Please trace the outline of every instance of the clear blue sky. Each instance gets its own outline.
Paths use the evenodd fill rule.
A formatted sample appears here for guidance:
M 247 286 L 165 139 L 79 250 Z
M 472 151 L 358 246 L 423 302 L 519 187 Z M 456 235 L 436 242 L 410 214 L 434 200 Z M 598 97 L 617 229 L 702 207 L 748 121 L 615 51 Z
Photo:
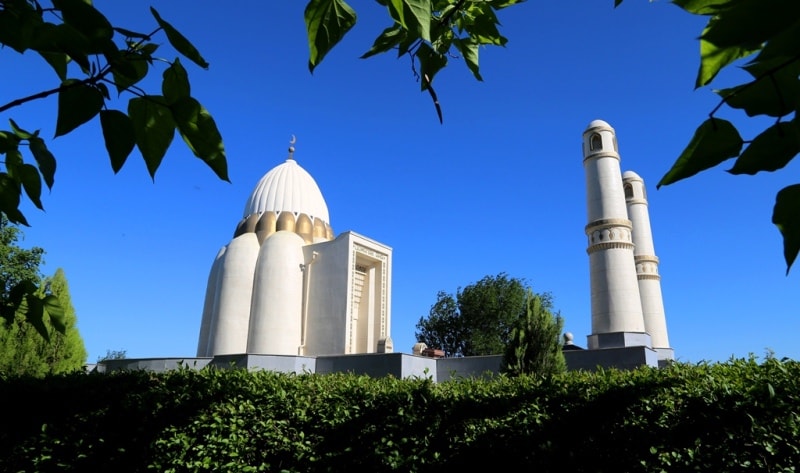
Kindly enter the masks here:
M 501 272 L 527 280 L 536 291 L 548 291 L 580 345 L 591 330 L 581 134 L 591 119 L 604 119 L 616 129 L 624 170 L 634 170 L 646 181 L 671 343 L 679 360 L 721 360 L 774 350 L 777 356 L 800 358 L 800 280 L 800 267 L 786 277 L 779 231 L 769 222 L 776 192 L 799 174 L 796 162 L 780 173 L 732 177 L 721 167 L 657 191 L 655 186 L 718 100 L 709 89 L 693 90 L 702 20 L 664 1 L 628 0 L 615 10 L 612 0 L 531 1 L 499 13 L 508 47 L 481 50 L 481 84 L 457 58 L 434 81 L 445 114 L 440 126 L 428 95 L 420 93 L 406 59 L 389 54 L 366 60 L 357 59 L 388 24 L 388 16 L 376 2 L 352 0 L 360 23 L 311 76 L 308 72 L 302 1 L 234 2 L 155 0 L 151 3 L 195 44 L 211 65 L 207 72 L 188 64 L 193 94 L 213 114 L 225 140 L 232 184 L 222 182 L 176 138 L 153 184 L 137 151 L 118 175 L 113 175 L 96 123 L 49 142 L 59 164 L 53 191 L 44 196 L 45 213 L 24 205 L 30 224 L 23 245 L 45 247 L 47 274 L 64 267 L 91 362 L 108 350 L 126 349 L 129 357 L 194 356 L 208 272 L 218 249 L 230 240 L 249 194 L 261 175 L 284 160 L 290 135 L 297 135 L 295 159 L 315 178 L 327 202 L 335 233 L 351 230 L 393 247 L 392 334 L 397 351 L 411 352 L 417 319 L 427 314 L 439 290 L 455 292 L 458 287 Z M 8 49 L 0 51 L 3 73 L 0 103 L 56 86 L 58 78 L 32 54 L 21 56 Z M 155 24 L 145 2 L 97 0 L 95 4 L 119 27 L 150 32 Z M 54 134 L 56 101 L 54 97 L 4 112 L 0 124 L 11 118 L 48 138 Z M 755 124 L 739 127 L 746 140 L 755 136 Z M 743 114 L 726 111 L 719 115 L 746 124 Z M 736 74 L 717 87 L 736 84 Z

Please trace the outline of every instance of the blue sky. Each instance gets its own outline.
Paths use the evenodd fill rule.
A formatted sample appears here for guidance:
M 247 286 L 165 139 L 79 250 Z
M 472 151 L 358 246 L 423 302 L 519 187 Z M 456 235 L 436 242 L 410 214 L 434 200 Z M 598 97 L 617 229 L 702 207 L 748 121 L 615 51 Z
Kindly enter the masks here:
M 724 172 L 728 164 L 659 190 L 654 188 L 718 100 L 709 89 L 693 90 L 703 18 L 691 16 L 665 1 L 628 0 L 615 10 L 612 0 L 533 1 L 499 12 L 507 47 L 481 50 L 481 83 L 456 58 L 434 81 L 445 114 L 440 126 L 428 95 L 419 92 L 407 59 L 388 54 L 365 60 L 358 58 L 388 24 L 388 16 L 376 2 L 352 0 L 360 22 L 312 75 L 308 71 L 302 1 L 236 2 L 169 0 L 151 4 L 193 42 L 212 66 L 206 71 L 188 64 L 193 94 L 212 113 L 224 137 L 232 183 L 221 182 L 177 138 L 152 183 L 137 151 L 118 175 L 113 175 L 96 122 L 47 143 L 59 160 L 55 187 L 43 199 L 45 212 L 23 205 L 30 224 L 23 245 L 45 247 L 47 274 L 64 267 L 91 362 L 110 350 L 126 350 L 129 357 L 194 356 L 208 271 L 218 249 L 230 240 L 247 198 L 260 176 L 284 160 L 291 135 L 297 135 L 295 159 L 315 178 L 327 202 L 335 233 L 351 230 L 393 247 L 392 334 L 397 351 L 411 352 L 417 319 L 427 314 L 439 290 L 452 291 L 500 271 L 527 280 L 537 292 L 549 291 L 579 345 L 591 331 L 584 181 L 580 136 L 591 119 L 604 119 L 616 129 L 624 170 L 635 170 L 646 182 L 671 344 L 682 361 L 720 360 L 773 350 L 778 357 L 800 358 L 799 268 L 786 277 L 780 235 L 770 220 L 775 193 L 797 177 L 797 162 L 780 172 L 737 177 Z M 57 86 L 57 77 L 32 54 L 21 55 L 7 49 L 0 52 L 4 72 L 0 103 Z M 0 124 L 10 119 L 49 138 L 54 135 L 57 103 L 55 96 L 2 113 Z M 115 25 L 150 32 L 155 24 L 144 2 L 98 0 L 94 2 Z M 754 137 L 758 128 L 742 114 L 726 110 L 718 115 L 736 121 L 745 140 Z M 715 86 L 733 86 L 742 76 L 733 71 Z M 160 51 L 172 59 L 175 54 L 166 44 Z M 151 90 L 159 90 L 160 71 Z M 127 99 L 110 106 L 124 109 Z

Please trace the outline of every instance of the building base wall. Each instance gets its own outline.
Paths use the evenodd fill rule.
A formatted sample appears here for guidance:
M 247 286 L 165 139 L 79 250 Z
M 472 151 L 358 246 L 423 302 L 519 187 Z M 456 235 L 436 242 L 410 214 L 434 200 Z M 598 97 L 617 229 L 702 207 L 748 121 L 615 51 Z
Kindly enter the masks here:
M 569 370 L 581 370 L 594 371 L 599 368 L 606 369 L 614 368 L 619 369 L 635 369 L 642 366 L 659 367 L 659 362 L 656 351 L 646 346 L 635 346 L 631 347 L 623 347 L 599 349 L 564 351 L 566 362 Z
M 609 333 L 598 333 L 587 336 L 587 343 L 589 350 L 612 348 L 635 347 L 643 346 L 648 347 L 652 346 L 651 338 L 649 334 L 641 332 L 613 332 Z
M 372 353 L 325 356 L 266 355 L 243 354 L 216 356 L 212 358 L 154 358 L 110 360 L 97 363 L 92 370 L 102 373 L 123 370 L 141 370 L 160 372 L 178 369 L 232 369 L 267 370 L 286 373 L 309 374 L 350 373 L 375 377 L 392 376 L 398 378 L 421 378 L 439 382 L 463 378 L 490 378 L 499 374 L 502 366 L 502 355 L 455 358 L 435 358 L 399 353 Z M 645 346 L 563 351 L 569 370 L 595 370 L 599 367 L 605 368 L 634 369 L 643 366 L 658 367 L 668 363 L 659 359 L 657 351 Z

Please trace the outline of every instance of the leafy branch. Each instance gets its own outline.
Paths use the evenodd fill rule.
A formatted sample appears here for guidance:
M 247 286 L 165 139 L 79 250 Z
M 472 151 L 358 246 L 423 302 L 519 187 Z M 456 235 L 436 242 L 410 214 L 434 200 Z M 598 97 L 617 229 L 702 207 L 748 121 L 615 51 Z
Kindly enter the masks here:
M 515 4 L 521 3 L 525 0 L 376 0 L 385 7 L 394 22 L 376 38 L 372 47 L 360 57 L 366 58 L 396 49 L 398 57 L 409 55 L 412 65 L 412 72 L 421 84 L 421 90 L 429 93 L 436 109 L 440 124 L 443 120 L 442 111 L 432 83 L 437 73 L 447 65 L 448 57 L 460 57 L 453 50 L 459 53 L 476 79 L 482 81 L 479 69 L 479 51 L 481 46 L 489 45 L 504 46 L 508 40 L 499 33 L 496 11 Z M 325 56 L 356 23 L 356 12 L 343 0 L 310 0 L 304 10 L 310 51 L 309 68 L 312 73 Z
M 751 82 L 715 91 L 722 100 L 709 114 L 709 118 L 698 127 L 688 145 L 659 183 L 658 187 L 671 184 L 718 165 L 731 158 L 737 159 L 728 172 L 732 174 L 754 174 L 765 171 L 772 172 L 784 168 L 800 151 L 800 60 L 800 3 L 780 0 L 672 0 L 676 5 L 689 13 L 708 17 L 708 22 L 700 37 L 700 65 L 695 84 L 696 88 L 709 85 L 722 70 L 746 58 L 751 59 L 741 67 L 754 78 Z M 800 183 L 782 188 L 777 194 L 771 220 L 782 234 L 787 275 L 800 250 Z M 723 105 L 744 111 L 748 117 L 776 117 L 775 122 L 749 141 L 743 140 L 733 122 L 714 117 Z M 792 114 L 793 120 L 782 120 Z M 623 1 L 615 0 L 615 7 Z
M 153 56 L 159 46 L 151 41 L 154 36 L 163 31 L 172 49 L 205 70 L 209 65 L 192 43 L 151 7 L 150 11 L 157 25 L 150 35 L 113 26 L 104 15 L 84 0 L 51 0 L 52 6 L 45 7 L 37 0 L 0 0 L 0 47 L 7 47 L 19 53 L 33 51 L 51 66 L 60 80 L 60 85 L 34 94 L 18 98 L 0 106 L 0 113 L 54 95 L 59 96 L 54 137 L 65 135 L 99 116 L 104 143 L 114 172 L 119 172 L 134 148 L 138 148 L 153 179 L 177 131 L 194 155 L 206 163 L 219 178 L 228 181 L 227 164 L 222 138 L 211 115 L 191 94 L 188 73 L 177 56 L 173 61 Z M 0 155 L 6 155 L 3 161 L 4 171 L 0 172 L 0 216 L 16 224 L 29 224 L 19 208 L 23 192 L 37 208 L 44 209 L 41 200 L 42 181 L 51 190 L 55 180 L 56 158 L 48 149 L 38 130 L 28 132 L 9 117 L 10 130 L 0 130 Z M 28 281 L 12 290 L 10 300 L 4 301 L 2 317 L 8 318 L 21 313 L 47 338 L 41 318 L 46 314 L 57 328 L 59 309 L 48 296 L 41 296 L 35 283 Z M 147 92 L 138 84 L 151 74 L 150 67 L 158 61 L 166 64 L 159 92 Z M 126 111 L 113 109 L 107 84 L 116 87 L 119 96 L 128 91 L 133 97 L 128 100 Z M 22 151 L 25 147 L 33 156 L 32 164 L 24 162 Z

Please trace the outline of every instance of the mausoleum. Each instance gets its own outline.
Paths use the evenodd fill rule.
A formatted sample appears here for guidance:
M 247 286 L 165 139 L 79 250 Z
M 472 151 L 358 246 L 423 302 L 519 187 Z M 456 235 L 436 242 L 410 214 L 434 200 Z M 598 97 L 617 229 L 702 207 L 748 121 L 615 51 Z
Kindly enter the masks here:
M 294 160 L 294 147 L 290 146 L 287 160 L 273 168 L 259 180 L 246 202 L 242 218 L 236 223 L 232 240 L 220 249 L 212 265 L 207 286 L 197 351 L 198 357 L 238 354 L 256 354 L 312 356 L 392 352 L 390 333 L 392 248 L 349 230 L 334 237 L 326 202 L 315 180 Z

